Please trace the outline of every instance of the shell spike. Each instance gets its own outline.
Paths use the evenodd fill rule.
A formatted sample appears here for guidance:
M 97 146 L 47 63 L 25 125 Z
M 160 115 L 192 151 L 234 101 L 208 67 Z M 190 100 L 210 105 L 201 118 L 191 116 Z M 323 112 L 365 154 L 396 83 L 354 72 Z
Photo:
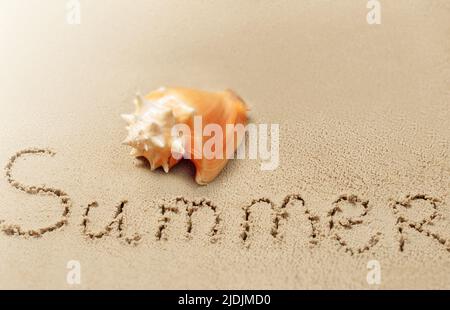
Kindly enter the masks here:
M 141 92 L 137 92 L 134 99 L 135 111 L 137 114 L 142 109 L 143 105 L 143 99 L 141 94 L 139 93 Z
M 164 162 L 162 165 L 163 169 L 165 172 L 166 173 L 170 172 L 169 171 L 169 166 L 168 162 Z
M 126 138 L 126 139 L 122 141 L 123 146 L 124 145 L 128 145 L 131 146 L 132 142 L 133 142 L 130 138 Z
M 133 114 L 121 114 L 122 119 L 126 121 L 128 125 L 129 125 L 133 124 L 136 120 L 136 116 Z

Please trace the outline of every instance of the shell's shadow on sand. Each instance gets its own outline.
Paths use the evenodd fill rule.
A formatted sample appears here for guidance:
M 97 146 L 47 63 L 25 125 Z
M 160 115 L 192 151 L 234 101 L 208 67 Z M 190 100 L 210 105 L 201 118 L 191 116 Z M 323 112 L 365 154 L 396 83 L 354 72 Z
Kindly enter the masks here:
M 190 160 L 184 159 L 171 168 L 169 173 L 178 177 L 179 178 L 187 179 L 189 178 L 194 179 L 196 170 L 194 164 Z M 152 171 L 149 161 L 144 157 L 136 157 L 135 162 L 135 166 L 146 170 L 150 173 L 155 174 L 159 176 L 163 176 L 167 175 L 161 167 L 156 169 Z
M 168 175 L 173 176 L 181 180 L 188 182 L 192 182 L 198 185 L 195 180 L 196 169 L 194 164 L 189 159 L 183 159 L 170 169 L 169 173 L 165 173 L 162 167 L 156 169 L 152 171 L 149 161 L 144 157 L 136 157 L 134 163 L 135 166 L 142 169 L 155 176 L 160 177 L 164 177 Z M 229 160 L 223 171 L 222 171 L 212 183 L 218 182 L 227 176 L 224 176 L 229 173 L 233 174 L 238 172 L 234 172 L 239 166 L 233 160 Z M 201 187 L 203 185 L 199 185 Z

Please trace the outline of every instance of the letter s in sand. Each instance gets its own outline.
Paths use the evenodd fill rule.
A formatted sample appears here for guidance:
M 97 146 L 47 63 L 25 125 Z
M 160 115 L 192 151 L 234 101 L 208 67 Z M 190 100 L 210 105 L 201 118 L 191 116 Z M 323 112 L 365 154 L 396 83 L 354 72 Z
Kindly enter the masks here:
M 12 169 L 17 160 L 23 156 L 32 155 L 42 155 L 55 156 L 54 152 L 48 149 L 30 148 L 28 149 L 22 150 L 13 155 L 9 160 L 5 168 L 5 176 L 8 183 L 14 188 L 32 195 L 51 196 L 59 199 L 63 208 L 63 212 L 60 220 L 53 224 L 43 228 L 25 230 L 19 225 L 6 224 L 1 222 L 0 230 L 7 235 L 13 235 L 27 237 L 29 236 L 34 237 L 40 237 L 44 234 L 58 229 L 67 224 L 67 217 L 68 217 L 71 205 L 71 199 L 63 190 L 47 187 L 43 185 L 39 186 L 29 186 L 21 183 L 14 179 L 12 175 Z

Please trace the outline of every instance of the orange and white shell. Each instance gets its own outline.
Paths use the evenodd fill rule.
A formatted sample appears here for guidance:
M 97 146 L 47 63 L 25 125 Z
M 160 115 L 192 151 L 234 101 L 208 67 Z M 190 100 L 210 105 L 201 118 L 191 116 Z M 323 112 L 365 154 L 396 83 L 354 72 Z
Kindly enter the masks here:
M 192 161 L 196 169 L 195 181 L 199 184 L 206 184 L 215 179 L 226 165 L 228 156 L 220 158 L 207 158 L 207 156 L 193 156 L 197 154 L 203 150 L 202 145 L 210 138 L 202 136 L 174 136 L 172 130 L 175 125 L 185 124 L 194 132 L 194 118 L 200 116 L 202 120 L 202 130 L 209 124 L 217 124 L 222 130 L 223 143 L 221 143 L 224 155 L 231 150 L 233 154 L 242 141 L 242 135 L 237 135 L 236 131 L 228 131 L 226 126 L 240 124 L 245 126 L 247 122 L 247 108 L 242 99 L 230 90 L 219 92 L 209 92 L 183 88 L 161 88 L 143 97 L 137 95 L 134 101 L 136 111 L 132 114 L 125 114 L 121 116 L 127 123 L 128 136 L 123 143 L 133 147 L 131 155 L 138 157 L 145 157 L 149 162 L 152 170 L 161 167 L 167 172 L 184 157 Z

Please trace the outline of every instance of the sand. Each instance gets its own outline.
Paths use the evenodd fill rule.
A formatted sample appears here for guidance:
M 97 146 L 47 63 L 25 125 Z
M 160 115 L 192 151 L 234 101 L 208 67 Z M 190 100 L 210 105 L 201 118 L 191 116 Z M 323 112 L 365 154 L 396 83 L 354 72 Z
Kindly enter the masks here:
M 69 288 L 235 289 L 362 288 L 450 288 L 450 88 L 450 6 L 447 0 L 408 0 L 382 1 L 382 24 L 368 25 L 366 1 L 132 1 L 105 0 L 81 1 L 81 25 L 67 25 L 64 0 L 14 1 L 1 0 L 0 5 L 0 164 L 4 168 L 0 182 L 0 288 Z M 128 148 L 120 144 L 126 133 L 119 114 L 132 111 L 132 97 L 137 90 L 148 92 L 163 85 L 192 87 L 208 90 L 234 89 L 250 104 L 252 122 L 280 124 L 280 166 L 274 171 L 260 171 L 260 160 L 232 160 L 216 180 L 203 188 L 194 183 L 192 166 L 183 162 L 167 175 L 161 170 L 151 172 L 146 164 L 130 157 Z M 78 261 L 81 272 L 80 284 L 66 279 Z M 380 269 L 381 278 L 369 276 Z

